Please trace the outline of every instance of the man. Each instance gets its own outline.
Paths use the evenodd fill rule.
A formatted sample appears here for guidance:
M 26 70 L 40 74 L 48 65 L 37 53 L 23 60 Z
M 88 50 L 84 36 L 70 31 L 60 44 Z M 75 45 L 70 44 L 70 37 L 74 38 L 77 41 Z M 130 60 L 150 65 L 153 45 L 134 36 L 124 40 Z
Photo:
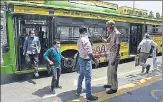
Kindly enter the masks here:
M 52 74 L 52 75 L 51 90 L 54 95 L 55 93 L 55 88 L 61 88 L 63 87 L 59 85 L 59 80 L 61 73 L 61 59 L 64 58 L 62 59 L 67 60 L 69 59 L 65 58 L 61 55 L 60 46 L 60 41 L 58 40 L 56 40 L 53 45 L 54 45 L 53 47 L 47 50 L 44 54 L 44 59 L 47 60 L 47 61 L 49 64 L 51 68 Z
M 101 36 L 100 36 L 103 42 L 107 43 L 108 49 L 107 48 L 107 53 L 100 54 L 103 56 L 104 55 L 108 57 L 108 63 L 107 78 L 107 84 L 103 86 L 105 87 L 103 88 L 109 88 L 111 89 L 106 92 L 108 94 L 112 94 L 117 92 L 118 86 L 117 73 L 117 69 L 119 61 L 120 56 L 119 51 L 120 51 L 121 37 L 120 39 L 121 34 L 120 33 L 115 26 L 115 22 L 111 20 L 111 21 L 106 22 L 107 28 L 107 35 L 109 35 L 107 39 L 105 39 Z
M 35 37 L 35 33 L 33 29 L 32 31 L 29 31 L 29 35 L 31 36 L 27 36 L 25 39 L 25 40 L 23 48 L 23 55 L 25 55 L 27 63 L 28 63 L 28 67 L 31 67 L 32 65 L 32 63 L 34 63 L 34 67 L 35 71 L 34 73 L 35 77 L 39 77 L 38 70 L 38 63 L 39 59 L 38 61 L 38 56 L 40 52 L 41 47 L 39 39 L 36 35 Z
M 86 95 L 86 99 L 91 101 L 98 100 L 98 97 L 97 97 L 93 95 L 92 96 L 91 87 L 91 81 L 92 65 L 91 60 L 93 60 L 97 66 L 98 62 L 97 58 L 96 60 L 92 53 L 92 47 L 87 34 L 87 28 L 84 26 L 83 26 L 79 28 L 79 32 L 81 37 L 78 39 L 77 44 L 79 55 L 79 62 L 80 70 L 78 79 L 78 83 L 76 95 L 80 96 L 79 95 L 81 94 L 82 90 L 82 83 L 85 76 L 85 81 Z
M 150 65 L 148 64 L 146 64 L 147 58 L 149 57 L 151 48 L 152 48 L 153 45 L 154 49 L 157 49 L 157 45 L 154 41 L 150 39 L 150 36 L 147 32 L 144 36 L 143 40 L 139 43 L 137 50 L 139 51 L 137 51 L 139 54 L 139 59 L 140 57 L 139 62 L 140 66 L 142 66 L 142 72 L 140 73 L 144 73 L 144 69 L 146 69 L 146 73 L 148 73 L 150 69 Z

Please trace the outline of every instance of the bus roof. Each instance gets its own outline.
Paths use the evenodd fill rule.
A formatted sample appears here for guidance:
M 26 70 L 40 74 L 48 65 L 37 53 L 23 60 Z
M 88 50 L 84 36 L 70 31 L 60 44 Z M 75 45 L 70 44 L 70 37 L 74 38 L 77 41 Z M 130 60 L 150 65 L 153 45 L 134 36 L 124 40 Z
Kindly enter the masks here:
M 100 7 L 89 5 L 80 4 L 68 2 L 69 1 L 47 1 L 47 2 L 43 4 L 26 2 L 16 1 L 5 1 L 9 4 L 12 3 L 10 4 L 17 5 L 30 6 L 35 7 L 50 8 L 60 9 L 71 10 L 76 11 L 89 12 L 101 14 L 114 15 L 114 16 L 127 17 L 141 19 L 146 20 L 157 21 L 159 22 L 163 20 L 159 20 L 154 18 L 150 18 L 140 17 L 128 15 L 120 14 L 121 13 L 117 10 L 115 10 L 107 8 Z

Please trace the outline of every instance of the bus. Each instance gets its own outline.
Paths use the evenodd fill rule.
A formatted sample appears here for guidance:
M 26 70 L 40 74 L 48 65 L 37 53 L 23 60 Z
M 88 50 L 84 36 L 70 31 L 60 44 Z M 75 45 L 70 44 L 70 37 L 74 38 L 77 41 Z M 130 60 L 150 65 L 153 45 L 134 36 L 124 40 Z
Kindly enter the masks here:
M 162 30 L 161 28 L 162 24 L 162 20 L 154 18 L 148 18 L 146 11 L 137 9 L 132 10 L 127 7 L 118 8 L 118 5 L 113 3 L 94 1 L 50 1 L 46 0 L 34 1 L 23 0 L 19 1 L 2 1 L 1 4 L 1 46 L 2 51 L 1 62 L 1 74 L 17 74 L 30 73 L 35 71 L 32 69 L 27 69 L 25 58 L 23 55 L 23 45 L 25 37 L 28 36 L 29 30 L 35 30 L 36 34 L 39 38 L 41 43 L 41 51 L 39 55 L 39 71 L 46 71 L 48 66 L 43 58 L 43 54 L 47 49 L 51 47 L 54 40 L 59 38 L 61 42 L 61 52 L 63 56 L 70 59 L 66 61 L 62 61 L 62 71 L 72 72 L 74 64 L 74 57 L 77 52 L 77 39 L 80 37 L 79 32 L 79 26 L 84 25 L 88 28 L 89 37 L 93 47 L 93 53 L 99 53 L 107 51 L 107 45 L 97 38 L 98 34 L 106 38 L 109 35 L 106 35 L 106 27 L 105 23 L 109 20 L 114 20 L 118 29 L 122 34 L 121 55 L 121 59 L 125 59 L 127 58 L 134 57 L 136 54 L 137 47 L 143 36 L 146 32 L 150 33 L 155 42 L 159 45 L 157 53 L 161 53 L 162 49 L 162 36 L 161 38 Z M 99 59 L 100 63 L 108 61 L 105 57 L 102 57 Z

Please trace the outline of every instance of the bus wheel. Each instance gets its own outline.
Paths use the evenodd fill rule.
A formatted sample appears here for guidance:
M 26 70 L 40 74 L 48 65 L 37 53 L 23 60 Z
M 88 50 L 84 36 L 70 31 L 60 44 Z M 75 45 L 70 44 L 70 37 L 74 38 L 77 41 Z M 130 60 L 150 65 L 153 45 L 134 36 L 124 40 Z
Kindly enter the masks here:
M 67 61 L 63 60 L 62 66 L 64 71 L 69 72 L 73 72 L 74 63 L 74 59 L 70 57 L 65 57 L 69 59 Z

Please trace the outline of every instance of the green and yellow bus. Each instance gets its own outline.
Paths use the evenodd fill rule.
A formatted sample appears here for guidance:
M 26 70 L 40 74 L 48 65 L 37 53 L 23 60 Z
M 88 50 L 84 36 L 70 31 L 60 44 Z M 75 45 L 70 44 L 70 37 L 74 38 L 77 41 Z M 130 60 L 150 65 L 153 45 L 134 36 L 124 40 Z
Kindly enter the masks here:
M 62 69 L 69 72 L 73 71 L 74 61 L 74 56 L 77 52 L 77 47 L 76 43 L 79 36 L 78 30 L 81 25 L 86 25 L 88 29 L 90 39 L 93 45 L 93 49 L 94 53 L 99 52 L 103 52 L 107 50 L 107 46 L 98 39 L 95 34 L 100 34 L 104 37 L 107 37 L 106 32 L 106 27 L 105 22 L 109 20 L 114 20 L 119 31 L 123 34 L 121 48 L 121 59 L 124 59 L 132 57 L 136 54 L 136 49 L 140 41 L 142 40 L 143 34 L 147 32 L 151 34 L 153 38 L 157 43 L 159 45 L 158 52 L 161 53 L 162 46 L 161 44 L 162 40 L 161 35 L 162 31 L 161 27 L 162 23 L 162 20 L 153 18 L 148 18 L 147 13 L 143 10 L 136 9 L 132 10 L 126 7 L 118 8 L 118 5 L 106 2 L 90 1 L 56 1 L 28 1 L 7 1 L 1 2 L 1 49 L 1 74 L 20 74 L 33 72 L 33 70 L 26 70 L 26 64 L 22 49 L 24 39 L 28 34 L 29 30 L 35 30 L 38 37 L 39 37 L 41 44 L 41 52 L 39 58 L 39 71 L 45 71 L 47 66 L 46 67 L 46 62 L 43 58 L 43 54 L 47 49 L 51 47 L 54 40 L 59 38 L 61 41 L 61 51 L 63 56 L 70 59 L 67 61 L 63 61 L 62 65 Z M 100 62 L 107 62 L 105 57 L 100 58 Z

